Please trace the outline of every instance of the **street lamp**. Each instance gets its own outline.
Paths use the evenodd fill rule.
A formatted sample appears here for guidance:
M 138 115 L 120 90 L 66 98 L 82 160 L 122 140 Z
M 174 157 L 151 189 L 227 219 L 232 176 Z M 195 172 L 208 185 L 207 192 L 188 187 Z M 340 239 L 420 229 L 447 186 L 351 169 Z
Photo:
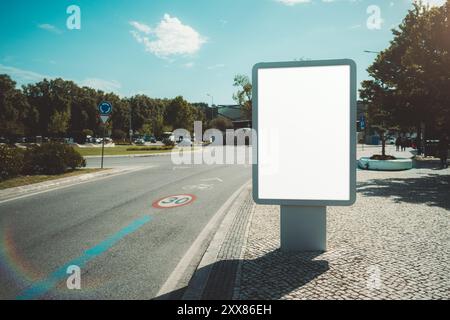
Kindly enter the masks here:
M 378 51 L 364 50 L 364 53 L 370 53 L 379 54 L 382 52 Z
M 132 144 L 133 138 L 132 139 L 133 134 L 132 125 L 132 107 L 130 103 L 129 110 L 129 134 L 130 144 Z
M 207 92 L 207 96 L 210 97 L 211 97 L 211 109 L 213 107 L 214 103 L 214 96 L 208 93 Z
M 210 120 L 213 120 L 214 114 L 213 107 L 214 109 L 214 96 L 208 93 L 207 92 L 207 96 L 210 97 L 211 97 L 211 101 L 210 114 Z

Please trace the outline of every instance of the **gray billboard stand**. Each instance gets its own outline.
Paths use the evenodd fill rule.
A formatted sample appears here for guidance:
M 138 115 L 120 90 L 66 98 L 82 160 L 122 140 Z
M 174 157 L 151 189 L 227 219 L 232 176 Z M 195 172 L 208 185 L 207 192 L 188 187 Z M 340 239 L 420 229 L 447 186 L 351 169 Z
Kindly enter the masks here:
M 326 212 L 328 206 L 351 206 L 356 200 L 356 99 L 357 95 L 356 74 L 356 65 L 354 61 L 347 59 L 336 60 L 289 62 L 261 63 L 255 65 L 253 69 L 253 127 L 258 135 L 259 130 L 258 113 L 258 71 L 262 69 L 311 67 L 330 66 L 350 66 L 350 106 L 350 126 L 348 130 L 350 144 L 349 149 L 350 157 L 349 184 L 350 188 L 349 193 L 349 198 L 345 200 L 325 199 L 320 200 L 300 199 L 264 199 L 259 197 L 259 156 L 258 151 L 259 139 L 254 143 L 253 158 L 257 160 L 253 164 L 253 198 L 256 203 L 264 205 L 280 205 L 280 243 L 282 251 L 296 252 L 315 251 L 326 251 L 327 245 L 326 237 L 327 217 Z
M 280 211 L 281 215 L 280 224 L 280 241 L 282 251 L 326 251 L 326 206 L 290 206 L 282 205 Z

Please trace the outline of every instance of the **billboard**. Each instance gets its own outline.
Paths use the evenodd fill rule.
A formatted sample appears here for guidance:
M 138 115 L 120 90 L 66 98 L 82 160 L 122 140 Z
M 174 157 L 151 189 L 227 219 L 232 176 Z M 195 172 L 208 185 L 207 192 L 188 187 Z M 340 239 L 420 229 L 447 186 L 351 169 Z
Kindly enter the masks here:
M 255 202 L 262 204 L 312 206 L 349 205 L 354 203 L 356 195 L 356 65 L 352 60 L 337 60 L 267 63 L 256 64 L 253 69 L 253 124 L 257 134 L 256 148 L 253 153 L 257 160 L 253 166 L 253 195 Z

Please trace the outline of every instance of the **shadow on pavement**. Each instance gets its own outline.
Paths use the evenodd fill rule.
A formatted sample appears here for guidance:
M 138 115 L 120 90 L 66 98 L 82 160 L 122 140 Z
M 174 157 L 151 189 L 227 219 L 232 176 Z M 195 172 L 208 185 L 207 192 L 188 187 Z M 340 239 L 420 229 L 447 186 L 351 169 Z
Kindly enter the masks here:
M 323 252 L 291 253 L 283 252 L 280 250 L 275 250 L 257 259 L 241 261 L 239 260 L 222 260 L 197 270 L 195 274 L 209 274 L 206 286 L 203 289 L 201 300 L 232 300 L 236 284 L 236 276 L 239 264 L 242 263 L 242 278 L 240 279 L 240 291 L 241 297 L 247 300 L 278 299 L 303 286 L 328 270 L 329 266 L 327 261 L 317 260 L 313 260 Z M 178 290 L 155 299 L 180 299 L 180 293 L 185 292 L 186 287 Z
M 373 179 L 369 181 L 358 183 L 357 190 L 358 193 L 366 196 L 385 197 L 392 197 L 397 203 L 406 202 L 416 204 L 425 204 L 429 206 L 440 207 L 446 209 L 450 209 L 450 175 L 427 174 L 429 175 L 416 178 L 403 178 L 381 179 Z
M 416 169 L 426 169 L 439 170 L 443 170 L 439 159 L 431 158 L 427 158 L 423 160 L 413 159 L 413 167 Z

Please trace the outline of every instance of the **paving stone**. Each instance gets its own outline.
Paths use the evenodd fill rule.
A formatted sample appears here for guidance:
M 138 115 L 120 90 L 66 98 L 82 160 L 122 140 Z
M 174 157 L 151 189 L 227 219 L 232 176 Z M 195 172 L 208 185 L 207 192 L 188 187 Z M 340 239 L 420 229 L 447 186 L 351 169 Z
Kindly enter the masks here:
M 213 269 L 203 298 L 231 299 L 321 299 L 362 299 L 366 300 L 399 299 L 450 299 L 450 170 L 435 170 L 426 167 L 400 172 L 384 172 L 358 171 L 358 200 L 352 207 L 328 207 L 327 220 L 328 252 L 284 253 L 279 250 L 279 206 L 261 206 L 254 204 L 249 193 L 234 221 L 219 252 L 218 260 Z

